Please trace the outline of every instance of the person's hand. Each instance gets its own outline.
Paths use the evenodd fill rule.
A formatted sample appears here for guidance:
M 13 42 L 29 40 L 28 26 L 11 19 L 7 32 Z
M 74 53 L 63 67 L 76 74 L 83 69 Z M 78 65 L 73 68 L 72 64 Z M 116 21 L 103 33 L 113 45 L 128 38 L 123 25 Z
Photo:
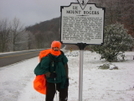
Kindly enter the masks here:
M 57 76 L 57 74 L 55 73 L 51 73 L 50 76 L 50 78 L 56 78 Z
M 50 77 L 50 74 L 52 73 L 48 72 L 44 74 L 47 76 L 45 77 Z

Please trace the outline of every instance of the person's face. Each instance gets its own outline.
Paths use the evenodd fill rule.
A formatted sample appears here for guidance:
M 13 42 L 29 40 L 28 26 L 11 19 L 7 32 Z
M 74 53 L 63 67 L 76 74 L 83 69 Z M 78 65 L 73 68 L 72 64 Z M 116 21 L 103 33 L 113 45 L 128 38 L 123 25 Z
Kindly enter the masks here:
M 59 51 L 60 49 L 57 47 L 53 47 L 51 48 L 55 51 Z

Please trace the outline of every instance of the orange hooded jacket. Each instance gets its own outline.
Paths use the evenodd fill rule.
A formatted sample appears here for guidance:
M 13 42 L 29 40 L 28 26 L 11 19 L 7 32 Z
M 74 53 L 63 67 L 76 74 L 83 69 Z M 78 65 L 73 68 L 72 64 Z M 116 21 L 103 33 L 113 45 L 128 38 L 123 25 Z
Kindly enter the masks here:
M 37 75 L 34 80 L 33 82 L 33 86 L 36 91 L 42 94 L 46 94 L 46 79 L 44 74 L 40 75 Z M 41 59 L 49 54 L 51 49 L 46 49 L 48 50 L 44 50 L 40 52 L 39 57 L 40 62 L 41 60 Z

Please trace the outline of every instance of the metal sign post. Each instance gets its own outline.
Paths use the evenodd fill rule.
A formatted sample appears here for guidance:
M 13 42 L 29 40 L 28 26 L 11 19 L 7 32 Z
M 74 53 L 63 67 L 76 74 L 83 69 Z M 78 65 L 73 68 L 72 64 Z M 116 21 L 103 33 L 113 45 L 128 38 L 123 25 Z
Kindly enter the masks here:
M 80 57 L 79 61 L 80 59 L 79 66 L 79 101 L 82 101 L 82 97 L 83 93 L 82 94 L 83 90 L 83 50 L 85 49 L 81 50 L 80 51 Z
M 60 32 L 61 36 L 60 37 L 60 41 L 65 44 L 74 44 L 78 46 L 80 50 L 80 54 L 79 71 L 79 101 L 82 101 L 83 83 L 83 51 L 86 46 L 90 44 L 91 45 L 99 45 L 103 44 L 103 35 L 104 17 L 104 12 L 105 8 L 97 7 L 96 4 L 90 3 L 87 2 L 90 0 L 78 0 L 78 3 L 70 3 L 70 5 L 68 6 L 61 6 L 61 27 Z
M 82 94 L 83 90 L 83 59 L 84 61 L 83 54 L 84 48 L 85 48 L 87 44 L 79 43 L 76 45 L 79 47 L 80 51 L 80 55 L 79 59 L 80 57 L 79 62 L 79 101 L 82 101 L 82 97 L 83 93 Z

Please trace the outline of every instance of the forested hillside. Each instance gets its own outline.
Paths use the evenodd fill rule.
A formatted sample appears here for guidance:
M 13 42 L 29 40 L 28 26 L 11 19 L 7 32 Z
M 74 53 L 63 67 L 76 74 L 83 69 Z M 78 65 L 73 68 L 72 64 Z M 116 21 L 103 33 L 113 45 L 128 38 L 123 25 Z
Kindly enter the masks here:
M 55 18 L 53 19 L 39 23 L 40 24 L 36 24 L 32 26 L 27 27 L 26 30 L 26 31 L 30 31 L 33 35 L 34 34 L 36 42 L 37 42 L 37 47 L 40 48 L 46 46 L 44 47 L 48 47 L 53 40 L 59 40 L 60 38 L 60 32 L 59 34 L 60 29 L 59 31 L 60 25 L 60 20 L 59 18 Z

